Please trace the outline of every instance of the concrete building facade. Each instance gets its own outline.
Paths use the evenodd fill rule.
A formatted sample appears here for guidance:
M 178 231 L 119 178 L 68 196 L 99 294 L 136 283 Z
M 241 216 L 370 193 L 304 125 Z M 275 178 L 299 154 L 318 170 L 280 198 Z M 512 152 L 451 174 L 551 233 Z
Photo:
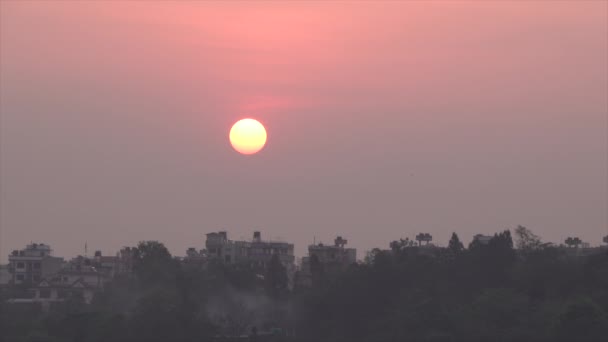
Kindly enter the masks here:
M 334 245 L 325 245 L 321 243 L 309 245 L 308 250 L 308 256 L 302 258 L 300 270 L 297 283 L 302 286 L 310 286 L 312 277 L 311 266 L 311 259 L 314 255 L 323 266 L 323 269 L 326 275 L 330 276 L 330 277 L 343 271 L 348 267 L 357 261 L 356 250 L 355 248 L 344 248 L 348 241 L 339 236 L 334 241 Z
M 11 274 L 11 284 L 20 284 L 25 283 L 36 284 L 45 277 L 51 274 L 55 273 L 61 269 L 64 262 L 63 258 L 52 256 L 52 250 L 50 246 L 42 243 L 32 243 L 20 250 L 14 250 L 9 256 L 9 262 L 8 269 Z
M 220 260 L 225 263 L 231 264 L 236 263 L 247 263 L 253 265 L 264 267 L 269 263 L 273 255 L 277 254 L 281 262 L 289 270 L 295 267 L 294 245 L 286 242 L 267 241 L 263 241 L 261 237 L 261 233 L 257 231 L 253 233 L 253 239 L 250 241 L 237 241 L 229 240 L 225 231 L 220 231 L 207 234 L 206 245 L 206 255 L 209 260 Z

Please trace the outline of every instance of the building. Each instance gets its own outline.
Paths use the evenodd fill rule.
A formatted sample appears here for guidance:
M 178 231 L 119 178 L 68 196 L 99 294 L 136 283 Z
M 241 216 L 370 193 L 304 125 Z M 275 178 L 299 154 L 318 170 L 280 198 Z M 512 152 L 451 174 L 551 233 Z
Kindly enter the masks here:
M 11 284 L 21 284 L 23 283 L 36 284 L 45 277 L 60 270 L 64 262 L 63 258 L 52 256 L 52 250 L 49 245 L 35 243 L 31 243 L 21 250 L 14 250 L 9 256 L 9 267 L 8 269 L 11 274 Z
M 132 274 L 134 265 L 134 259 L 135 247 L 124 247 L 116 254 L 116 262 L 114 271 L 114 275 L 121 274 Z
M 37 286 L 32 288 L 33 292 L 32 302 L 39 302 L 43 304 L 54 302 L 61 302 L 71 298 L 78 297 L 82 300 L 84 304 L 90 304 L 99 288 L 96 287 L 87 283 L 81 279 L 71 282 L 56 278 L 47 280 L 47 279 L 42 280 Z
M 31 304 L 40 304 L 43 310 L 48 311 L 53 303 L 59 303 L 70 299 L 77 298 L 85 304 L 90 304 L 99 288 L 86 282 L 81 277 L 74 280 L 68 276 L 56 275 L 47 279 L 44 279 L 32 287 L 28 289 L 28 294 L 27 298 L 13 298 L 8 300 L 8 303 L 24 305 Z
M 277 255 L 283 266 L 285 267 L 288 278 L 288 285 L 291 289 L 294 283 L 295 265 L 294 244 L 278 241 L 266 241 L 262 240 L 261 234 L 258 230 L 253 233 L 253 239 L 250 241 L 237 241 L 229 240 L 225 231 L 221 231 L 207 234 L 206 246 L 206 250 L 200 252 L 208 261 L 217 260 L 227 264 L 245 264 L 260 270 L 264 271 L 274 255 Z M 261 273 L 259 276 L 264 277 Z
M 482 245 L 488 245 L 493 236 L 478 234 L 473 237 L 473 242 L 476 242 Z
M 111 275 L 106 271 L 98 268 L 95 264 L 95 258 L 91 259 L 83 256 L 78 256 L 67 263 L 57 272 L 44 278 L 32 288 L 32 301 L 44 303 L 49 302 L 61 302 L 71 297 L 80 296 L 85 304 L 90 304 L 96 292 L 103 290 L 105 284 L 111 280 Z M 102 253 L 98 253 L 99 258 Z
M 54 283 L 58 281 L 65 284 L 71 284 L 78 280 L 79 280 L 88 285 L 95 288 L 103 288 L 103 285 L 111 280 L 111 273 L 99 268 L 95 265 L 94 260 L 83 256 L 79 256 L 69 261 L 63 268 L 56 273 L 46 278 L 47 280 L 51 279 Z
M 311 259 L 314 255 L 323 266 L 324 273 L 329 276 L 335 275 L 343 271 L 351 265 L 356 263 L 356 249 L 352 248 L 344 248 L 348 241 L 339 236 L 334 241 L 334 245 L 325 245 L 321 243 L 317 244 L 313 244 L 308 247 L 308 256 L 302 258 L 301 268 L 298 277 L 298 285 L 305 286 L 310 286 L 312 280 L 311 263 Z
M 233 264 L 238 263 L 245 263 L 257 266 L 264 267 L 269 263 L 273 255 L 277 255 L 282 263 L 288 270 L 295 269 L 294 245 L 286 242 L 270 241 L 263 241 L 259 231 L 254 232 L 252 241 L 237 241 L 229 240 L 225 231 L 221 231 L 207 234 L 206 244 L 206 257 L 210 260 L 220 260 L 225 263 Z

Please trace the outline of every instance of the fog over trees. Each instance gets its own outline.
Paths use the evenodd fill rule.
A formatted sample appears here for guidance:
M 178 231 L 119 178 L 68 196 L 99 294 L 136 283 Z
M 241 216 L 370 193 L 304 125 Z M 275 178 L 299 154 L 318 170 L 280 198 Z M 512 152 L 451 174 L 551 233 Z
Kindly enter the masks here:
M 405 238 L 388 243 L 389 250 L 373 249 L 364 260 L 337 274 L 329 274 L 317 257 L 311 256 L 312 286 L 290 288 L 286 269 L 275 255 L 264 270 L 248 265 L 211 262 L 204 267 L 182 263 L 173 258 L 161 242 L 147 241 L 135 246 L 133 274 L 117 277 L 87 305 L 77 295 L 44 311 L 37 307 L 10 304 L 6 301 L 24 289 L 16 287 L 3 292 L 0 304 L 0 342 L 22 342 L 182 341 L 399 341 L 600 341 L 608 337 L 608 256 L 606 249 L 587 255 L 573 253 L 577 242 L 575 237 L 565 241 L 570 247 L 560 247 L 545 243 L 529 229 L 520 226 L 512 233 L 508 230 L 497 233 L 486 244 L 474 239 L 467 247 L 454 232 L 446 249 L 428 245 L 432 238 L 421 233 L 412 240 Z

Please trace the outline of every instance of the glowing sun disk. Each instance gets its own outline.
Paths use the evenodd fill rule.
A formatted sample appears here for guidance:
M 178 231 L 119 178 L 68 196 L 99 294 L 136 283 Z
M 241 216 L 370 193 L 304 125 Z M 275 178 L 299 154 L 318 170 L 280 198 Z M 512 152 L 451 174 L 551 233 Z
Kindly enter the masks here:
M 258 120 L 248 118 L 247 119 L 243 119 L 235 123 L 230 130 L 229 137 L 231 144 L 236 151 L 243 154 L 254 154 L 260 151 L 265 145 L 267 138 L 267 134 L 263 125 Z

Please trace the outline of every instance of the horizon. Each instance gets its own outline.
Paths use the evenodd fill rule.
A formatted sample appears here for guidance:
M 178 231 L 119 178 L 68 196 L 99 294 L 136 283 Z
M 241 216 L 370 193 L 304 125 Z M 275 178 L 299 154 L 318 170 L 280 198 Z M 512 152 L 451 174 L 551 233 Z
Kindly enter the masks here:
M 88 242 L 85 241 L 85 246 L 83 246 L 83 253 L 69 256 L 60 255 L 56 253 L 51 244 L 43 241 L 30 241 L 27 245 L 32 244 L 42 244 L 51 247 L 51 255 L 64 258 L 65 261 L 81 256 L 90 256 L 99 250 L 103 256 L 115 256 L 122 248 L 131 247 L 135 247 L 139 243 L 148 241 L 142 240 L 132 245 L 125 245 L 115 252 L 106 255 L 106 251 L 95 248 L 89 250 Z M 363 260 L 368 253 L 375 249 L 386 250 L 390 250 L 389 244 L 393 241 L 397 241 L 401 238 L 408 238 L 413 241 L 418 233 L 414 233 L 413 236 L 402 236 L 386 242 L 386 246 L 376 246 L 362 251 L 347 244 L 344 248 L 355 248 L 357 251 L 357 261 Z M 537 236 L 543 244 L 548 243 L 560 247 L 567 246 L 564 242 L 566 238 L 576 237 L 576 234 L 565 238 L 561 241 L 557 242 L 544 240 L 542 236 Z M 281 242 L 293 244 L 295 251 L 296 244 L 287 239 L 282 238 L 278 239 L 269 238 L 269 239 L 264 238 L 263 231 L 259 231 L 263 234 L 261 241 L 266 242 Z M 432 235 L 432 240 L 428 245 L 412 246 L 415 247 L 425 247 L 429 245 L 441 248 L 447 248 L 449 239 L 444 243 L 438 243 Z M 308 247 L 313 246 L 326 245 L 333 245 L 333 241 L 326 243 L 313 237 L 311 243 L 306 245 L 306 251 L 308 251 Z M 229 230 L 227 232 L 229 241 L 245 241 L 247 242 L 256 240 L 252 235 L 250 238 L 242 237 L 232 237 Z M 593 241 L 582 240 L 583 244 L 588 243 L 590 248 L 598 248 L 604 246 L 605 242 L 600 240 L 597 244 Z M 455 233 L 463 243 L 466 249 L 470 243 L 474 241 L 474 235 L 470 240 L 464 239 L 455 231 L 449 234 L 451 239 L 452 233 Z M 480 234 L 487 236 L 495 236 L 507 230 L 513 234 L 515 230 L 511 228 L 488 234 Z M 187 255 L 185 249 L 182 254 L 170 251 L 173 257 L 181 258 Z M 198 251 L 205 249 L 205 242 L 200 246 L 192 246 Z M 309 255 L 300 255 L 293 253 L 297 261 Z M 26 245 L 11 250 L 20 250 L 26 247 Z M 209 231 L 209 233 L 218 232 L 222 230 L 216 231 Z M 163 244 L 163 241 L 156 241 Z M 157 240 L 147 240 L 151 242 Z

